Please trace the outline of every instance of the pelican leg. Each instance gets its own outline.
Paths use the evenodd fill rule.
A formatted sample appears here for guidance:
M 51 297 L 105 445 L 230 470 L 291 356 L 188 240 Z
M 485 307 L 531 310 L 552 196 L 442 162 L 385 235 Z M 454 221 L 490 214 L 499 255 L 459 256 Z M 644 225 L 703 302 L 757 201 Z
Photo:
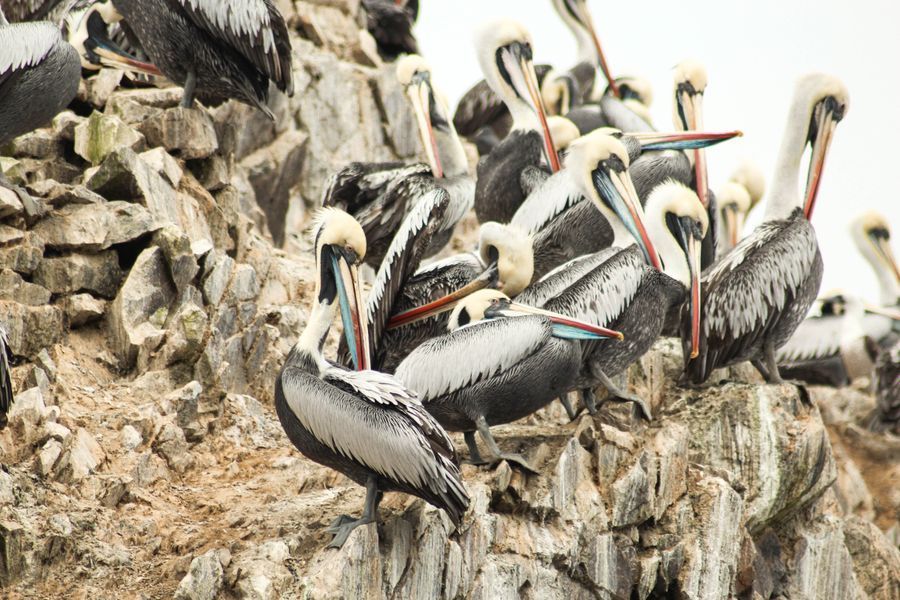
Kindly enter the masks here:
M 370 476 L 367 481 L 366 486 L 367 492 L 362 516 L 358 519 L 354 520 L 344 515 L 335 520 L 327 531 L 334 534 L 334 537 L 327 547 L 332 548 L 341 548 L 344 544 L 352 531 L 359 526 L 375 522 L 377 513 L 377 508 L 382 496 L 381 492 L 377 489 L 377 481 L 375 476 Z
M 593 392 L 593 388 L 585 388 L 580 391 L 581 398 L 584 405 L 589 414 L 593 416 L 597 414 L 597 409 L 596 398 Z
M 766 366 L 770 376 L 766 378 L 768 383 L 777 384 L 783 383 L 777 363 L 776 350 L 773 343 L 767 341 L 765 349 Z
M 611 399 L 616 399 L 622 401 L 634 402 L 641 410 L 642 414 L 648 421 L 652 419 L 650 408 L 646 401 L 635 394 L 628 393 L 619 389 L 605 373 L 598 367 L 592 366 L 591 371 L 594 376 L 602 383 L 609 393 Z
M 495 464 L 501 460 L 505 460 L 511 463 L 519 466 L 525 470 L 534 474 L 538 474 L 538 471 L 531 466 L 522 455 L 515 454 L 503 453 L 497 444 L 490 431 L 487 421 L 483 416 L 479 416 L 476 420 L 476 424 L 479 432 L 488 449 L 489 457 L 488 464 Z
M 560 395 L 559 400 L 563 405 L 571 422 L 574 421 L 577 417 L 580 411 L 576 411 L 573 407 L 569 397 L 568 393 Z
M 474 465 L 486 465 L 490 463 L 482 457 L 476 443 L 475 435 L 474 431 L 464 432 L 464 439 L 467 445 L 469 452 L 469 459 L 467 462 Z
M 194 70 L 190 70 L 187 75 L 183 90 L 183 97 L 181 106 L 185 108 L 191 108 L 193 104 L 197 78 L 196 74 Z
M 754 366 L 767 383 L 770 379 L 769 371 L 764 361 L 757 359 L 755 359 L 750 362 Z

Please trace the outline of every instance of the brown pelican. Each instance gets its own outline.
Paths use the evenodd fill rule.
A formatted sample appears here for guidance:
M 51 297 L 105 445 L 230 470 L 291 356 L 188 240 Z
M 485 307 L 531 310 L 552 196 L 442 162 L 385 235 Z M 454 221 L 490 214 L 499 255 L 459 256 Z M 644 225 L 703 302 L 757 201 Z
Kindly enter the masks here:
M 61 0 L 0 0 L 0 9 L 10 23 L 48 20 L 49 21 L 57 21 L 66 7 L 66 3 Z
M 399 491 L 417 496 L 445 511 L 457 525 L 470 502 L 460 476 L 453 444 L 439 424 L 424 410 L 418 397 L 394 377 L 368 369 L 368 347 L 365 318 L 361 303 L 356 270 L 367 250 L 362 227 L 347 214 L 336 209 L 325 209 L 316 230 L 315 245 L 317 272 L 315 295 L 308 323 L 299 340 L 289 354 L 275 384 L 275 407 L 280 421 L 291 442 L 308 458 L 342 473 L 367 489 L 364 511 L 360 518 L 339 516 L 327 530 L 335 535 L 329 546 L 340 548 L 354 528 L 375 521 L 378 504 L 384 491 Z M 349 371 L 331 364 L 322 356 L 322 347 L 339 306 L 344 330 L 357 371 Z
M 599 99 L 600 94 L 594 91 L 599 87 L 596 81 L 596 73 L 598 69 L 602 72 L 608 87 L 614 96 L 621 98 L 622 94 L 618 80 L 612 77 L 599 41 L 586 0 L 553 0 L 553 6 L 564 23 L 570 30 L 575 38 L 577 46 L 577 64 L 569 71 L 577 81 L 582 94 L 577 104 L 590 100 L 595 100 Z
M 647 264 L 641 251 L 627 240 L 621 245 L 590 256 L 578 258 L 552 272 L 521 294 L 516 301 L 569 315 L 579 319 L 621 331 L 626 339 L 621 344 L 610 344 L 605 341 L 586 342 L 583 351 L 583 364 L 577 384 L 589 413 L 596 413 L 592 387 L 603 384 L 612 398 L 635 402 L 647 419 L 651 416 L 650 407 L 643 399 L 618 388 L 611 379 L 648 351 L 661 334 L 668 312 L 686 297 L 691 317 L 690 344 L 696 344 L 699 330 L 700 243 L 707 230 L 707 215 L 693 192 L 678 182 L 667 182 L 657 187 L 651 194 L 643 215 L 636 218 L 647 223 L 647 233 L 660 258 L 664 273 Z M 624 230 L 622 222 L 631 218 L 625 210 L 607 215 L 614 229 Z M 570 405 L 564 400 L 569 416 L 575 416 Z
M 875 382 L 876 408 L 869 423 L 869 428 L 877 432 L 890 431 L 900 436 L 900 340 L 892 348 L 882 351 L 879 356 L 875 369 Z
M 9 24 L 0 10 L 0 147 L 16 137 L 49 123 L 53 117 L 66 107 L 76 95 L 81 75 L 79 58 L 75 49 L 61 37 L 59 26 L 45 21 Z
M 14 401 L 13 389 L 10 374 L 10 367 L 8 359 L 8 342 L 7 331 L 1 322 L 0 325 L 0 431 L 7 426 L 7 416 Z
M 862 214 L 851 222 L 850 228 L 852 237 L 857 248 L 872 268 L 878 281 L 880 298 L 879 303 L 881 307 L 892 312 L 900 311 L 900 272 L 890 244 L 891 236 L 890 227 L 886 219 L 878 213 L 871 211 Z M 900 322 L 869 310 L 863 323 L 866 334 L 884 349 L 891 347 L 900 337 Z
M 413 351 L 398 367 L 396 377 L 421 397 L 424 406 L 448 431 L 462 431 L 474 464 L 494 464 L 502 459 L 535 471 L 521 456 L 502 452 L 490 432 L 490 426 L 513 422 L 535 412 L 572 387 L 581 362 L 580 340 L 622 336 L 617 332 L 580 322 L 561 315 L 514 303 L 497 290 L 480 290 L 465 298 L 451 313 L 448 334 L 425 342 Z M 479 432 L 488 451 L 483 459 L 475 441 L 474 431 Z
M 781 382 L 776 360 L 776 350 L 789 340 L 816 298 L 822 275 L 822 261 L 813 227 L 809 222 L 817 195 L 826 156 L 836 126 L 847 110 L 848 94 L 843 84 L 834 77 L 812 73 L 799 79 L 789 114 L 787 127 L 777 162 L 764 222 L 715 265 L 704 279 L 704 293 L 702 299 L 702 323 L 699 347 L 690 348 L 685 341 L 685 376 L 688 381 L 698 384 L 706 381 L 715 369 L 750 359 L 768 382 Z M 805 195 L 801 198 L 798 192 L 798 172 L 807 143 L 812 147 Z M 688 320 L 682 319 L 683 332 Z
M 430 67 L 420 56 L 411 55 L 399 59 L 396 68 L 397 78 L 407 93 L 415 115 L 419 133 L 428 162 L 409 165 L 400 162 L 384 163 L 351 163 L 332 176 L 324 194 L 323 205 L 338 207 L 352 214 L 363 226 L 369 245 L 367 263 L 376 268 L 380 265 L 398 227 L 417 202 L 437 189 L 449 195 L 449 203 L 438 230 L 432 238 L 425 256 L 430 256 L 440 251 L 451 238 L 455 225 L 470 209 L 474 203 L 475 183 L 469 174 L 466 155 L 455 130 L 449 122 L 449 112 L 442 96 L 433 88 Z
M 220 2 L 216 0 L 107 0 L 115 9 L 112 22 L 124 18 L 151 60 L 167 78 L 184 88 L 182 107 L 192 107 L 195 94 L 217 100 L 232 98 L 257 108 L 274 120 L 274 115 L 267 106 L 270 80 L 287 95 L 293 95 L 291 46 L 284 18 L 271 0 L 241 0 L 237 2 Z M 124 60 L 122 68 L 128 70 L 131 66 Z
M 761 170 L 755 163 L 745 160 L 735 169 L 729 177 L 729 181 L 736 183 L 745 188 L 750 198 L 750 211 L 760 202 L 764 194 L 766 186 L 765 181 L 765 176 Z
M 388 328 L 376 348 L 376 358 L 382 369 L 391 372 L 415 348 L 425 341 L 446 332 L 447 315 L 461 299 L 473 292 L 486 287 L 495 288 L 509 296 L 516 296 L 530 284 L 533 274 L 533 257 L 530 237 L 515 227 L 492 222 L 481 224 L 477 251 L 455 255 L 423 267 L 404 281 L 392 306 Z M 377 277 L 373 291 L 379 288 Z
M 717 219 L 720 225 L 717 230 L 718 238 L 716 244 L 716 250 L 720 257 L 725 255 L 737 244 L 740 239 L 746 217 L 751 208 L 751 197 L 746 187 L 733 181 L 728 181 L 719 187 L 715 195 L 718 214 Z
M 395 60 L 399 55 L 418 53 L 418 47 L 412 28 L 418 16 L 418 0 L 362 0 L 362 4 L 366 14 L 366 28 L 376 41 L 380 53 L 386 60 Z
M 553 172 L 559 171 L 560 164 L 547 122 L 543 102 L 538 90 L 532 59 L 532 48 L 530 36 L 522 26 L 512 21 L 500 21 L 487 24 L 480 29 L 476 42 L 480 64 L 487 82 L 506 105 L 513 117 L 513 130 L 490 154 L 480 160 L 477 169 L 475 200 L 476 214 L 480 222 L 492 221 L 507 222 L 525 198 L 519 182 L 519 177 L 525 167 L 541 164 L 543 155 Z
M 622 98 L 617 97 L 609 87 L 600 97 L 590 102 L 577 106 L 565 115 L 576 124 L 583 135 L 602 127 L 611 127 L 625 131 L 636 132 L 644 132 L 653 131 L 652 121 L 649 110 L 652 100 L 652 89 L 646 80 L 636 77 L 618 77 L 616 81 Z

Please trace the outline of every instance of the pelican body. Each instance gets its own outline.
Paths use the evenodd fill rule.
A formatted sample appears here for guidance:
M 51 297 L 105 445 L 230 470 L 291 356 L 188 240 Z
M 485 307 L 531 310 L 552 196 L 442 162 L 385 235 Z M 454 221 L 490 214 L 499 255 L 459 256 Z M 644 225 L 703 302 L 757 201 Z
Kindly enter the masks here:
M 7 416 L 14 401 L 13 389 L 10 374 L 10 368 L 8 358 L 8 344 L 7 331 L 1 322 L 0 325 L 0 430 L 6 427 L 8 421 Z
M 366 27 L 375 40 L 380 54 L 387 60 L 393 60 L 403 54 L 418 54 L 418 46 L 412 28 L 418 16 L 418 0 L 362 0 L 362 4 L 366 14 Z
M 890 431 L 900 436 L 900 340 L 893 347 L 881 352 L 875 367 L 875 382 L 876 408 L 869 424 L 870 429 L 874 431 Z
M 328 529 L 336 535 L 329 546 L 340 547 L 355 527 L 375 521 L 378 504 L 384 491 L 399 491 L 415 495 L 444 510 L 457 525 L 470 502 L 461 480 L 453 444 L 442 428 L 423 408 L 417 396 L 395 378 L 369 369 L 367 329 L 358 286 L 357 267 L 365 253 L 365 237 L 359 225 L 346 213 L 332 209 L 325 211 L 316 235 L 317 281 L 314 302 L 309 321 L 300 339 L 288 356 L 275 384 L 275 409 L 288 437 L 298 450 L 310 459 L 344 474 L 367 489 L 364 514 L 357 520 L 342 515 Z M 322 348 L 338 306 L 356 372 L 331 365 L 322 355 Z
M 791 338 L 817 296 L 823 267 L 814 229 L 809 221 L 817 194 L 827 151 L 836 125 L 843 117 L 849 100 L 846 90 L 840 81 L 825 75 L 813 74 L 800 79 L 795 93 L 764 222 L 713 267 L 705 278 L 702 305 L 703 324 L 699 346 L 692 353 L 685 351 L 685 378 L 695 384 L 706 382 L 714 369 L 750 360 L 769 382 L 781 382 L 775 352 Z M 800 164 L 807 142 L 813 146 L 805 197 L 802 202 L 797 189 Z
M 891 245 L 891 235 L 889 223 L 885 217 L 875 212 L 867 212 L 854 219 L 850 226 L 851 235 L 858 250 L 870 265 L 879 284 L 879 304 L 881 309 L 895 312 L 900 311 L 900 272 Z M 883 349 L 891 348 L 900 338 L 900 322 L 882 314 L 869 310 L 863 320 L 864 332 Z

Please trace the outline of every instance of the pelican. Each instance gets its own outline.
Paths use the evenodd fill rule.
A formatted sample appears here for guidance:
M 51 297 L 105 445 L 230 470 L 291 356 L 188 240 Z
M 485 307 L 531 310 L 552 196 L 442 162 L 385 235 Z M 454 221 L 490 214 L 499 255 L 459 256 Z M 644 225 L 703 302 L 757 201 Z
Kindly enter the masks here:
M 51 21 L 57 21 L 66 7 L 66 3 L 61 0 L 0 0 L 0 8 L 10 23 L 40 21 L 44 20 Z
M 475 252 L 458 254 L 423 267 L 404 281 L 391 307 L 388 328 L 376 348 L 376 363 L 385 371 L 392 372 L 411 351 L 425 341 L 446 331 L 448 313 L 466 296 L 485 287 L 492 287 L 510 296 L 516 296 L 530 284 L 533 274 L 533 257 L 530 237 L 516 227 L 488 221 L 480 226 L 478 247 Z M 379 290 L 378 277 L 373 290 Z
M 705 277 L 701 311 L 703 323 L 698 347 L 689 348 L 685 345 L 685 379 L 695 384 L 706 382 L 714 369 L 750 360 L 769 383 L 781 382 L 776 359 L 776 350 L 788 341 L 815 300 L 822 277 L 822 261 L 813 227 L 810 223 L 822 176 L 825 158 L 837 124 L 845 115 L 848 104 L 848 94 L 844 85 L 833 76 L 812 74 L 800 78 L 795 91 L 763 223 L 718 262 Z M 798 192 L 798 173 L 807 142 L 812 148 L 805 195 L 801 198 Z
M 745 160 L 735 169 L 729 177 L 728 181 L 736 183 L 745 188 L 750 198 L 750 210 L 752 210 L 760 201 L 764 195 L 766 187 L 765 177 L 759 166 L 750 161 Z
M 869 424 L 869 428 L 876 432 L 891 431 L 895 434 L 900 435 L 900 342 L 896 342 L 892 348 L 882 351 L 876 363 L 875 372 L 876 408 Z
M 239 0 L 227 3 L 216 0 L 106 0 L 97 4 L 111 3 L 114 9 L 104 19 L 109 25 L 124 18 L 151 60 L 167 78 L 184 88 L 182 107 L 191 107 L 196 94 L 218 100 L 232 98 L 257 108 L 274 120 L 274 115 L 268 107 L 270 79 L 283 92 L 290 96 L 293 92 L 291 48 L 286 22 L 271 0 Z M 122 67 L 128 70 L 133 66 L 124 61 Z
M 513 422 L 535 412 L 569 389 L 577 375 L 581 359 L 579 340 L 621 337 L 618 332 L 576 321 L 560 315 L 511 302 L 503 293 L 493 290 L 480 290 L 467 297 L 454 308 L 449 323 L 450 333 L 423 343 L 399 365 L 395 377 L 419 394 L 426 410 L 449 431 L 463 431 L 473 464 L 492 464 L 504 459 L 534 471 L 522 456 L 502 452 L 490 432 L 490 426 Z M 475 430 L 479 433 L 487 449 L 487 457 L 482 457 L 475 440 Z
M 418 54 L 418 47 L 412 28 L 418 16 L 418 0 L 363 0 L 362 4 L 366 14 L 366 27 L 377 43 L 379 52 L 385 59 L 392 60 L 403 54 Z
M 857 248 L 872 268 L 879 285 L 879 303 L 881 308 L 892 312 L 900 311 L 900 272 L 890 244 L 891 236 L 890 227 L 885 217 L 873 211 L 869 211 L 862 214 L 851 222 L 850 228 L 852 237 Z M 890 348 L 900 337 L 900 322 L 878 313 L 870 308 L 863 321 L 863 326 L 867 335 L 883 349 Z
M 733 181 L 726 181 L 717 191 L 715 195 L 716 199 L 717 219 L 720 225 L 717 230 L 718 238 L 716 242 L 716 250 L 719 256 L 724 256 L 736 245 L 740 239 L 746 217 L 750 210 L 752 202 L 750 194 L 746 187 Z
M 376 521 L 377 507 L 384 491 L 398 491 L 417 496 L 445 511 L 457 525 L 470 502 L 462 481 L 453 444 L 443 429 L 424 409 L 418 397 L 394 377 L 368 369 L 368 338 L 356 271 L 367 248 L 362 227 L 347 214 L 336 209 L 324 209 L 316 231 L 315 244 L 317 275 L 314 300 L 308 323 L 299 340 L 289 353 L 275 384 L 275 407 L 280 421 L 288 437 L 298 450 L 311 460 L 340 472 L 367 489 L 364 510 L 360 518 L 338 517 L 327 530 L 334 535 L 329 547 L 341 547 L 355 527 Z M 326 361 L 322 354 L 322 347 L 339 305 L 344 331 L 357 371 L 345 370 Z
M 643 214 L 638 210 L 632 214 L 611 202 L 611 208 L 594 192 L 591 197 L 617 233 L 616 246 L 596 254 L 578 258 L 552 272 L 517 298 L 518 302 L 569 315 L 575 318 L 621 331 L 625 339 L 622 343 L 586 342 L 583 351 L 583 365 L 577 383 L 586 407 L 592 415 L 597 411 L 592 388 L 601 384 L 608 390 L 610 397 L 637 403 L 646 419 L 651 419 L 651 409 L 644 399 L 618 388 L 611 379 L 648 351 L 661 334 L 668 312 L 686 296 L 691 318 L 690 344 L 696 345 L 699 328 L 700 243 L 707 231 L 708 218 L 696 195 L 688 188 L 677 182 L 667 182 L 657 187 L 650 196 Z M 647 237 L 635 237 L 636 247 L 629 238 L 630 223 L 645 221 Z M 660 258 L 652 264 L 662 267 L 664 273 L 645 262 L 644 254 L 656 255 Z M 567 400 L 561 397 L 571 417 L 575 415 Z M 630 203 L 638 207 L 637 200 L 633 197 Z
M 648 132 L 654 130 L 649 109 L 652 99 L 652 90 L 648 81 L 638 77 L 618 77 L 616 81 L 622 98 L 617 97 L 609 87 L 597 100 L 577 106 L 564 115 L 574 122 L 583 135 L 605 126 L 632 132 Z
M 8 423 L 7 416 L 14 401 L 13 389 L 10 374 L 10 368 L 8 360 L 8 335 L 6 330 L 2 323 L 0 323 L 0 430 L 4 429 Z
M 398 227 L 419 200 L 438 189 L 449 196 L 448 206 L 425 254 L 429 257 L 440 251 L 451 238 L 455 226 L 470 210 L 474 201 L 475 183 L 469 173 L 466 155 L 455 129 L 449 121 L 449 112 L 442 95 L 433 87 L 430 67 L 420 56 L 412 55 L 398 59 L 396 67 L 397 78 L 410 100 L 416 119 L 419 134 L 428 162 L 409 165 L 402 163 L 352 163 L 332 176 L 324 194 L 323 205 L 338 207 L 352 214 L 363 226 L 369 245 L 367 263 L 376 268 L 380 265 Z
M 544 156 L 553 172 L 559 171 L 560 164 L 547 122 L 543 102 L 538 91 L 532 59 L 531 35 L 520 25 L 512 21 L 500 21 L 487 24 L 480 29 L 476 38 L 479 60 L 487 82 L 506 105 L 513 117 L 513 130 L 490 154 L 480 160 L 477 169 L 475 200 L 476 214 L 480 222 L 492 221 L 507 222 L 525 198 L 518 180 L 525 167 L 540 164 Z
M 819 300 L 821 306 L 819 314 L 804 319 L 788 342 L 777 351 L 777 359 L 781 375 L 788 378 L 801 380 L 811 384 L 846 386 L 859 377 L 871 375 L 878 352 L 878 346 L 872 338 L 868 337 L 864 329 L 864 321 L 867 308 L 859 297 L 836 291 Z M 872 307 L 874 311 L 890 322 L 891 312 Z M 895 319 L 900 320 L 900 311 L 896 311 Z
M 582 96 L 577 104 L 590 100 L 594 101 L 599 99 L 600 94 L 594 90 L 601 88 L 596 83 L 596 74 L 598 69 L 602 72 L 609 89 L 615 97 L 622 98 L 622 93 L 618 81 L 611 74 L 597 34 L 594 25 L 586 0 L 553 0 L 553 6 L 559 16 L 572 33 L 577 45 L 577 63 L 570 71 L 571 75 L 577 80 Z

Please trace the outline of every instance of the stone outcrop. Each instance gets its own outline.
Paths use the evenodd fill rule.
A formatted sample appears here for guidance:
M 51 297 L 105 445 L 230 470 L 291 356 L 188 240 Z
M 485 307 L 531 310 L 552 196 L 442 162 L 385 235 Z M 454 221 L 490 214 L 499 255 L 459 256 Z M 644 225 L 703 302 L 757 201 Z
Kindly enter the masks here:
M 0 597 L 284 598 L 900 598 L 900 439 L 863 428 L 875 402 L 863 382 L 844 390 L 764 385 L 744 366 L 722 373 L 724 384 L 695 390 L 675 387 L 681 356 L 676 344 L 663 340 L 628 373 L 628 385 L 652 403 L 654 422 L 639 421 L 628 406 L 608 403 L 596 418 L 585 415 L 569 424 L 559 404 L 495 431 L 502 448 L 523 453 L 540 473 L 531 476 L 502 463 L 491 470 L 462 466 L 473 504 L 456 531 L 441 512 L 414 498 L 388 493 L 381 507 L 381 522 L 357 529 L 342 550 L 325 549 L 327 524 L 338 514 L 360 512 L 364 490 L 299 455 L 286 439 L 272 407 L 273 381 L 305 323 L 315 274 L 306 227 L 329 174 L 349 160 L 414 160 L 420 150 L 409 105 L 358 23 L 359 0 L 277 1 L 293 31 L 296 94 L 292 99 L 272 94 L 276 122 L 237 102 L 183 110 L 178 88 L 123 88 L 121 74 L 104 71 L 87 79 L 72 110 L 3 149 L 2 172 L 31 195 L 31 201 L 0 189 L 0 317 L 9 331 L 16 399 L 0 441 Z M 458 246 L 470 243 L 474 228 L 463 223 Z

